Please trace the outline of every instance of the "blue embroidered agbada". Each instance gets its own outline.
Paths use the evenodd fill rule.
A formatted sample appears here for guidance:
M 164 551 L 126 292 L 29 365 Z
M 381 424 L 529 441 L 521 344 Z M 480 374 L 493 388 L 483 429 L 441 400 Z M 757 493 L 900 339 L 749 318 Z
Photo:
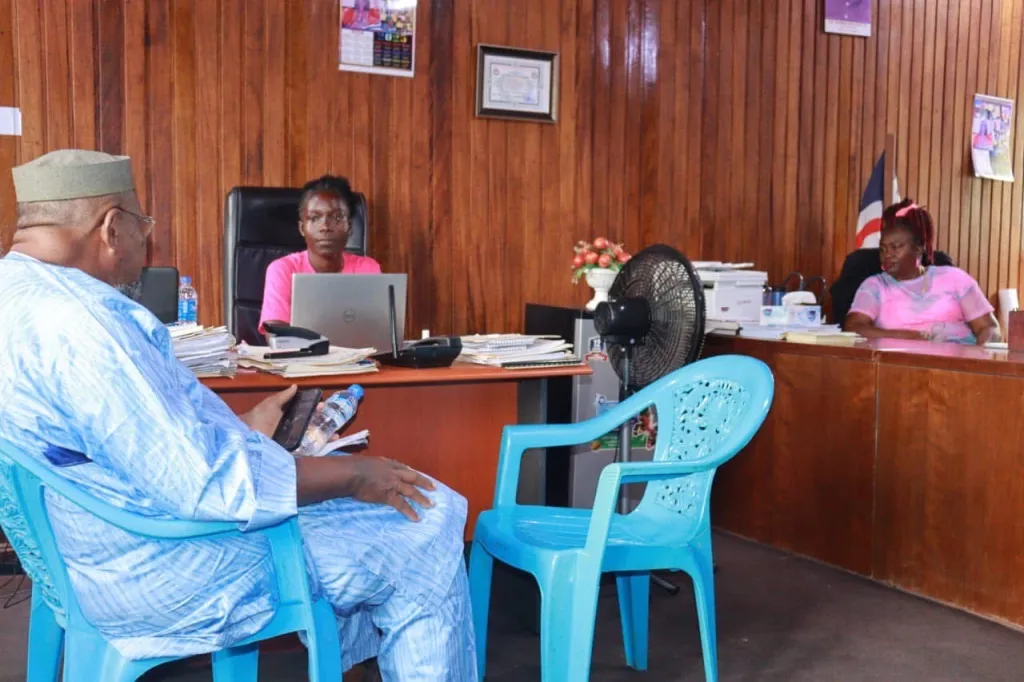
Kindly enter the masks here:
M 440 484 L 430 496 L 436 507 L 419 510 L 423 521 L 414 524 L 389 507 L 341 499 L 297 509 L 295 459 L 274 442 L 249 428 L 175 359 L 166 328 L 144 308 L 81 271 L 46 264 L 14 252 L 0 259 L 0 438 L 21 452 L 44 461 L 95 496 L 137 514 L 157 517 L 238 522 L 243 530 L 260 528 L 299 513 L 312 585 L 328 597 L 340 618 L 345 667 L 377 654 L 386 680 L 475 680 L 475 656 L 462 557 L 466 504 L 462 497 Z M 84 615 L 125 655 L 132 658 L 197 654 L 227 646 L 259 630 L 271 619 L 276 604 L 269 551 L 262 538 L 161 541 L 136 537 L 107 524 L 56 496 L 47 499 L 54 530 Z

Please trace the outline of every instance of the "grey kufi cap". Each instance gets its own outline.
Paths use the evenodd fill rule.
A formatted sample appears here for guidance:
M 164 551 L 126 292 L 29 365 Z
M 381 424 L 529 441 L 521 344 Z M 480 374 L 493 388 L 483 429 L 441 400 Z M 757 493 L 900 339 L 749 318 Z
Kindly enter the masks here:
M 130 157 L 112 155 L 95 151 L 71 149 L 50 152 L 12 170 L 17 203 L 22 203 L 78 199 L 132 191 L 134 187 Z

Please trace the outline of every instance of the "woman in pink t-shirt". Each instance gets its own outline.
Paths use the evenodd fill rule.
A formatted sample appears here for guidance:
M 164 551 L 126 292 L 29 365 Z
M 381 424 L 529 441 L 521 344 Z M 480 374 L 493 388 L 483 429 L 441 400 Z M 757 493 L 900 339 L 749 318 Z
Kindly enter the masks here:
M 381 267 L 374 259 L 345 252 L 350 228 L 350 219 L 355 207 L 355 196 L 346 178 L 326 175 L 305 185 L 300 199 L 298 228 L 306 242 L 307 250 L 287 255 L 272 262 L 267 268 L 259 331 L 263 334 L 265 322 L 289 323 L 291 319 L 292 278 L 294 274 L 332 273 L 353 274 L 381 274 Z
M 1001 340 L 1000 332 L 992 307 L 973 278 L 958 267 L 932 265 L 934 226 L 928 211 L 907 200 L 885 209 L 880 240 L 880 255 L 883 272 L 864 281 L 857 292 L 845 323 L 845 329 L 869 338 L 883 337 L 940 341 L 982 345 L 987 342 Z

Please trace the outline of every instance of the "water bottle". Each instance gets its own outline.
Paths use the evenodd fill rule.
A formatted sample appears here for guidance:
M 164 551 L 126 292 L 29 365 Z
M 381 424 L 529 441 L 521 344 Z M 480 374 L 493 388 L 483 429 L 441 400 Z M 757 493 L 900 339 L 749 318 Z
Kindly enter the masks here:
M 347 390 L 334 393 L 326 402 L 321 410 L 316 411 L 311 419 L 299 448 L 295 451 L 295 455 L 306 456 L 316 456 L 331 437 L 355 415 L 359 400 L 365 395 L 362 387 L 358 385 L 352 385 Z
M 178 297 L 178 321 L 181 323 L 197 323 L 197 291 L 193 288 L 190 276 L 181 276 Z

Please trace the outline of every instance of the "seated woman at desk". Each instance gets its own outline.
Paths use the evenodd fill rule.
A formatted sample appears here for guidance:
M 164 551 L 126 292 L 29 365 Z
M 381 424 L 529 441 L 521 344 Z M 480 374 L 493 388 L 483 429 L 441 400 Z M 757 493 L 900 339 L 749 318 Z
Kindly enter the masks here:
M 308 249 L 276 259 L 267 268 L 259 331 L 264 334 L 264 322 L 289 323 L 291 319 L 292 276 L 296 274 L 331 273 L 354 274 L 380 274 L 382 269 L 375 259 L 346 252 L 345 248 L 349 237 L 350 218 L 355 209 L 355 196 L 346 178 L 327 175 L 306 184 L 300 199 L 298 230 L 305 240 Z
M 845 323 L 845 329 L 868 338 L 920 339 L 982 345 L 987 342 L 1000 340 L 1000 332 L 992 307 L 973 278 L 958 267 L 933 265 L 934 225 L 928 212 L 909 199 L 885 209 L 880 240 L 880 255 L 883 272 L 866 279 L 858 289 Z

